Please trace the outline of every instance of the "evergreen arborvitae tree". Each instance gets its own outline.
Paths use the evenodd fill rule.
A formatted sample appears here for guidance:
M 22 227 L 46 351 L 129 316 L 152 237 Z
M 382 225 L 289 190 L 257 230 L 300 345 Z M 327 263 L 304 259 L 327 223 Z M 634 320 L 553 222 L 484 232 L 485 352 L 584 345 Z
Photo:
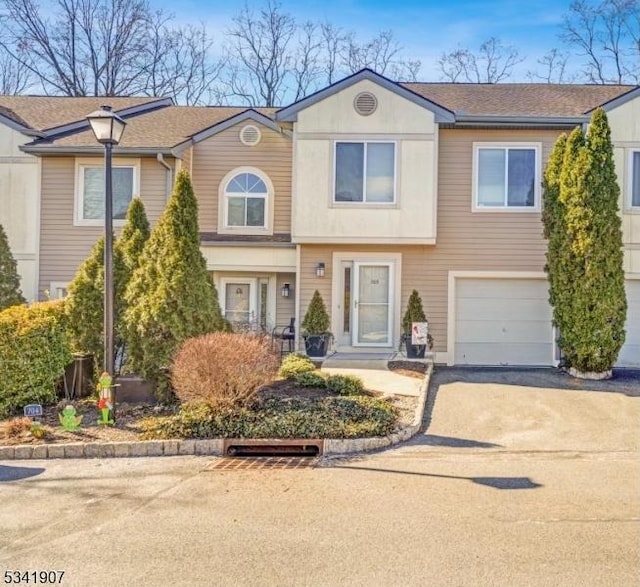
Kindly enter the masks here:
M 586 141 L 579 129 L 574 130 L 564 146 L 560 143 L 550 159 L 545 176 L 545 206 L 550 205 L 543 215 L 544 233 L 549 241 L 547 260 L 550 286 L 550 300 L 553 305 L 554 321 L 560 330 L 559 345 L 563 352 L 566 366 L 575 370 L 578 374 L 591 372 L 604 373 L 612 369 L 625 338 L 624 327 L 627 309 L 624 281 L 621 221 L 618 209 L 619 188 L 616 179 L 610 133 L 605 113 L 598 109 L 593 116 Z M 563 149 L 562 168 L 558 177 L 560 153 Z
M 150 226 L 146 214 L 143 202 L 140 198 L 133 198 L 127 212 L 125 224 L 115 246 L 120 250 L 127 273 L 125 281 L 128 284 L 130 277 L 139 265 L 141 256 L 145 245 L 150 235 Z
M 183 341 L 189 338 L 224 328 L 216 290 L 199 247 L 199 239 L 197 203 L 188 173 L 183 170 L 178 173 L 172 196 L 144 248 L 139 267 L 135 270 L 126 292 L 128 307 L 125 317 L 129 337 L 128 356 L 128 368 L 145 378 L 155 380 L 163 391 L 168 383 L 163 374 L 170 365 L 173 355 Z
M 11 252 L 9 245 L 7 236 L 2 225 L 0 225 L 0 311 L 8 307 L 24 303 L 26 301 L 23 296 L 20 287 L 20 279 L 17 270 L 17 264 Z
M 402 324 L 403 330 L 405 334 L 410 334 L 411 332 L 413 322 L 428 322 L 424 311 L 422 301 L 417 290 L 413 289 L 408 299 L 407 308 L 403 317 Z
M 133 198 L 128 208 L 124 226 L 115 246 L 121 256 L 123 265 L 121 287 L 116 290 L 117 295 L 123 306 L 126 304 L 125 297 L 126 290 L 133 274 L 139 266 L 144 247 L 150 236 L 150 227 L 143 202 L 140 198 Z M 132 341 L 130 339 L 135 335 L 135 331 L 128 331 L 124 323 L 124 310 L 115 324 L 115 333 L 118 343 L 116 351 L 116 364 L 121 363 L 124 358 Z
M 93 355 L 97 374 L 102 371 L 102 361 L 104 354 L 104 236 L 100 236 L 88 257 L 82 262 L 68 288 L 65 308 L 72 347 L 75 352 Z M 113 317 L 115 357 L 121 356 L 123 341 L 120 333 L 124 303 L 123 295 L 126 273 L 126 269 L 120 251 L 114 246 L 113 253 Z

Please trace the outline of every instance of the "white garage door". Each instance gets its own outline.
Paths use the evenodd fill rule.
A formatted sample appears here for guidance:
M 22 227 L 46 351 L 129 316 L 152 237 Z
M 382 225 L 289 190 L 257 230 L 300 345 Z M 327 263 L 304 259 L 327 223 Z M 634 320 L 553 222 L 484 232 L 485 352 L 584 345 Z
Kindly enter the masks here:
M 626 285 L 627 301 L 628 305 L 627 318 L 625 326 L 626 334 L 625 342 L 618 356 L 618 361 L 616 366 L 625 367 L 640 367 L 640 280 L 627 280 Z
M 548 301 L 548 285 L 546 279 L 512 279 L 456 278 L 455 363 L 477 365 L 552 365 L 554 361 L 552 311 Z

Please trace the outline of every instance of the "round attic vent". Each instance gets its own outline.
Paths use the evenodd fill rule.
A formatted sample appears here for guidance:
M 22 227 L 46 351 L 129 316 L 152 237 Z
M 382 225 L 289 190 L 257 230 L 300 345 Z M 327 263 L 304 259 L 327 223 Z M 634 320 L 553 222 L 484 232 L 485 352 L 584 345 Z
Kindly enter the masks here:
M 252 125 L 245 125 L 240 131 L 240 139 L 243 144 L 247 146 L 255 146 L 260 142 L 261 138 L 261 132 L 256 126 Z
M 354 108 L 360 115 L 365 116 L 371 115 L 376 110 L 377 106 L 377 99 L 372 93 L 368 92 L 361 92 L 355 97 L 354 104 Z

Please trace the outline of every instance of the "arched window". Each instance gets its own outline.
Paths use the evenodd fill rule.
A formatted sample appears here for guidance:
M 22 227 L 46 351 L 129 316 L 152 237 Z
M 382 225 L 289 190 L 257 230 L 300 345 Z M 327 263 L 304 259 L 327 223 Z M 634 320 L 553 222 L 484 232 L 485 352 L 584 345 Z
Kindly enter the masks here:
M 225 224 L 227 228 L 240 227 L 246 227 L 267 228 L 267 217 L 269 190 L 264 180 L 254 173 L 248 172 L 241 172 L 231 177 L 224 188 L 225 204 Z

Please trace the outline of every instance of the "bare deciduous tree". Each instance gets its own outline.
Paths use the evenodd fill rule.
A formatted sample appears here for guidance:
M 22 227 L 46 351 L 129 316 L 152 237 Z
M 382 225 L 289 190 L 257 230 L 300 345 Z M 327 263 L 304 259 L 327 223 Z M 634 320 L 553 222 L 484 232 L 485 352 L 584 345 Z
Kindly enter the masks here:
M 267 4 L 256 13 L 246 5 L 233 19 L 233 25 L 228 34 L 232 41 L 229 51 L 231 68 L 229 72 L 229 82 L 234 95 L 248 101 L 250 105 L 276 106 L 281 102 L 287 90 L 286 79 L 291 67 L 292 56 L 289 46 L 296 31 L 295 19 L 289 14 L 282 11 L 280 4 L 275 1 L 268 0 Z
M 605 0 L 599 3 L 590 2 L 586 0 L 578 0 L 570 5 L 569 11 L 563 20 L 561 39 L 584 59 L 582 74 L 587 82 L 600 84 L 611 83 L 638 83 L 640 78 L 640 3 L 636 0 Z
M 18 61 L 13 58 L 11 54 L 7 53 L 4 49 L 0 47 L 0 95 L 18 95 L 24 93 L 31 84 L 31 78 L 30 71 Z
M 192 104 L 206 101 L 221 65 L 209 61 L 210 41 L 203 26 L 171 27 L 173 17 L 162 12 L 152 12 L 146 0 L 55 0 L 46 14 L 37 0 L 0 0 L 6 13 L 0 24 L 2 31 L 0 46 L 10 57 L 14 65 L 30 72 L 32 78 L 46 94 L 59 94 L 71 96 L 101 95 L 105 96 L 142 94 L 172 96 L 176 101 Z
M 547 83 L 572 83 L 575 79 L 575 75 L 568 73 L 567 66 L 569 55 L 554 48 L 537 60 L 539 68 L 528 72 L 527 77 L 532 81 L 541 81 Z
M 491 37 L 480 45 L 479 50 L 475 53 L 468 49 L 460 47 L 448 53 L 442 54 L 437 63 L 443 79 L 452 82 L 487 83 L 497 83 L 509 79 L 513 72 L 514 67 L 525 60 L 513 46 L 505 46 L 497 37 Z

